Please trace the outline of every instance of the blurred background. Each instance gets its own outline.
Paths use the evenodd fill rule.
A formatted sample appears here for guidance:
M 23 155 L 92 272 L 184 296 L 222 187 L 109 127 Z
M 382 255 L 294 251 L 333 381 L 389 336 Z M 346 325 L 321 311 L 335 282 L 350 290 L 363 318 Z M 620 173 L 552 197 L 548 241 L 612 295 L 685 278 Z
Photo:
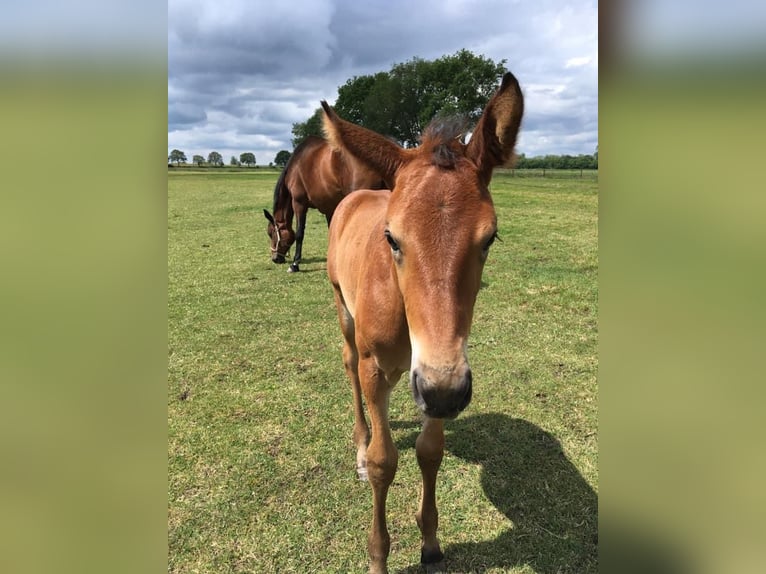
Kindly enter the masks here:
M 764 494 L 758 484 L 764 469 L 763 377 L 759 363 L 765 341 L 766 193 L 763 170 L 763 135 L 766 124 L 766 6 L 737 0 L 726 2 L 651 1 L 600 3 L 600 148 L 603 161 L 600 182 L 600 402 L 601 560 L 603 571 L 670 572 L 753 572 L 762 569 Z
M 166 569 L 167 472 L 166 421 L 166 98 L 166 4 L 149 2 L 35 1 L 4 4 L 0 25 L 0 152 L 4 161 L 0 190 L 0 502 L 0 572 L 159 572 Z

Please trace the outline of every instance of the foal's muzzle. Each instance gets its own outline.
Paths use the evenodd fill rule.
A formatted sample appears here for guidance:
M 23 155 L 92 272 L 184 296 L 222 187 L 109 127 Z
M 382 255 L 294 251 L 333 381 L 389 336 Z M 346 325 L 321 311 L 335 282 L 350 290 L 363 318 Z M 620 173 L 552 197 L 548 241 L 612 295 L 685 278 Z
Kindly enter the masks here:
M 470 369 L 466 367 L 457 373 L 444 374 L 425 368 L 416 368 L 411 372 L 410 383 L 413 397 L 417 405 L 425 415 L 432 418 L 453 419 L 468 406 L 472 397 L 472 374 Z
M 272 262 L 278 264 L 282 264 L 286 262 L 285 256 L 281 254 L 275 252 L 272 256 Z

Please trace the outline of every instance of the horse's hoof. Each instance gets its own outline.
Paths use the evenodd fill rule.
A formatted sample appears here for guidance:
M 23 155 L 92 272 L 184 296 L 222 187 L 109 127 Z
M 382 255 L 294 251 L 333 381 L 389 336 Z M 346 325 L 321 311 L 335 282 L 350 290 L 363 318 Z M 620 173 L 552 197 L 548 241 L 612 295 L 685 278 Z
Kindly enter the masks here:
M 356 470 L 357 470 L 357 475 L 359 480 L 362 481 L 367 481 L 368 479 L 368 472 L 366 467 L 364 466 L 358 466 Z
M 444 555 L 438 547 L 436 550 L 428 551 L 421 549 L 421 565 L 427 574 L 438 574 L 446 572 L 446 565 L 444 559 Z
M 445 561 L 441 561 L 436 563 L 422 564 L 423 571 L 427 574 L 442 574 L 447 572 Z
M 294 264 L 291 264 L 288 269 L 288 273 L 292 273 L 299 272 L 299 268 L 298 265 Z

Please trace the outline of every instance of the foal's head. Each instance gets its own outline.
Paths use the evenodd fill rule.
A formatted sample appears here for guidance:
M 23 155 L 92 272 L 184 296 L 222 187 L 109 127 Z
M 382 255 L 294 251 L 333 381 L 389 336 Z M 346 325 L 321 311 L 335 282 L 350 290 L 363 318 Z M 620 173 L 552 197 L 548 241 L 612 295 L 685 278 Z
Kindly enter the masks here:
M 289 227 L 287 223 L 282 223 L 275 221 L 274 217 L 264 208 L 263 213 L 268 222 L 267 231 L 270 242 L 271 258 L 274 263 L 280 264 L 285 263 L 286 257 L 289 250 L 295 240 L 295 232 Z
M 381 240 L 388 243 L 406 313 L 412 351 L 410 385 L 416 403 L 427 416 L 452 419 L 469 404 L 472 393 L 472 377 L 466 353 L 475 300 L 480 287 L 482 271 L 490 248 L 497 235 L 497 222 L 488 186 L 494 168 L 511 160 L 522 114 L 523 101 L 518 82 L 510 73 L 505 75 L 500 89 L 489 102 L 468 144 L 459 141 L 460 131 L 445 123 L 433 123 L 424 133 L 419 148 L 405 150 L 381 136 L 340 119 L 324 101 L 326 131 L 331 142 L 347 150 L 379 171 L 393 186 Z

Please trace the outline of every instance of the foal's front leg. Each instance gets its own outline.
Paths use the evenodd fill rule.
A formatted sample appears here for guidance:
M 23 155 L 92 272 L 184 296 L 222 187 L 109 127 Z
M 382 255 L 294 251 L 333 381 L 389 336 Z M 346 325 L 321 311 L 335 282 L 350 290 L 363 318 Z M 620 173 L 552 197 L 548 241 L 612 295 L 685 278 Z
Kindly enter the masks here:
M 423 424 L 423 429 L 416 441 L 416 453 L 423 480 L 419 510 L 415 516 L 422 535 L 421 562 L 435 570 L 440 569 L 444 557 L 439 544 L 436 534 L 438 526 L 438 514 L 435 494 L 437 474 L 442 461 L 444 449 L 444 439 L 443 420 L 426 417 Z
M 368 407 L 372 431 L 371 441 L 367 449 L 367 465 L 368 477 L 373 493 L 373 518 L 368 540 L 368 551 L 370 559 L 370 574 L 387 574 L 387 559 L 390 549 L 390 538 L 386 522 L 386 502 L 388 490 L 396 473 L 398 462 L 398 452 L 393 442 L 388 417 L 388 405 L 391 386 L 376 364 L 373 357 L 360 360 L 359 371 L 362 387 Z

